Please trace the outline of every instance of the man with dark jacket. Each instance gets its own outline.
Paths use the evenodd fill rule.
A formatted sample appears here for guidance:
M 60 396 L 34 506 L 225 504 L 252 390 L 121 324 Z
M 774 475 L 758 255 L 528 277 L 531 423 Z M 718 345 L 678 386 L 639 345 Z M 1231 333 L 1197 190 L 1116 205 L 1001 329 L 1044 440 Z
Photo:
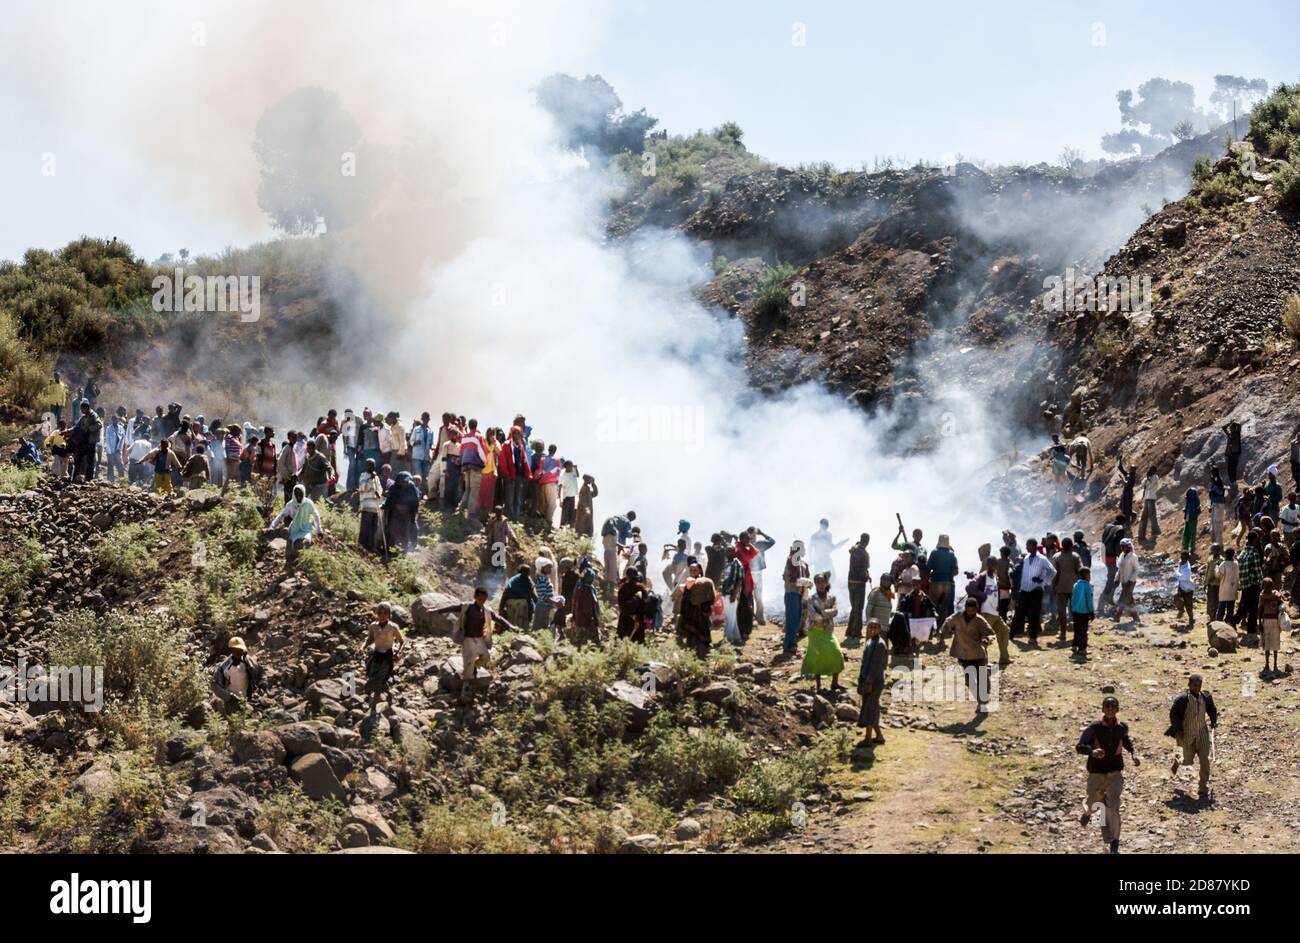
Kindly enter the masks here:
M 1113 608 L 1115 591 L 1117 587 L 1117 563 L 1121 552 L 1120 543 L 1125 538 L 1126 523 L 1125 516 L 1121 513 L 1103 529 L 1102 536 L 1103 553 L 1107 576 L 1098 613 L 1105 616 Z
M 1166 732 L 1183 749 L 1181 758 L 1176 756 L 1170 771 L 1176 776 L 1180 766 L 1191 766 L 1194 757 L 1199 759 L 1199 781 L 1198 796 L 1203 799 L 1208 798 L 1211 769 L 1212 732 L 1217 726 L 1217 709 L 1211 694 L 1202 691 L 1202 676 L 1193 673 L 1188 680 L 1188 689 L 1175 699 L 1170 710 L 1170 725 Z
M 868 533 L 862 533 L 858 541 L 849 549 L 849 566 L 847 580 L 850 602 L 850 610 L 846 636 L 846 643 L 849 639 L 858 640 L 862 639 L 863 613 L 866 600 L 867 587 L 871 580 L 869 572 L 870 560 L 867 548 L 870 538 Z
M 239 637 L 232 637 L 228 643 L 228 655 L 216 668 L 212 677 L 212 684 L 218 706 L 226 712 L 243 707 L 251 697 L 260 679 L 260 668 L 248 653 L 245 642 Z
M 1103 839 L 1109 841 L 1109 853 L 1119 853 L 1120 805 L 1123 786 L 1123 751 L 1127 750 L 1132 757 L 1135 766 L 1141 766 L 1125 724 L 1118 721 L 1119 701 L 1113 696 L 1107 696 L 1102 703 L 1103 718 L 1084 729 L 1076 747 L 1077 753 L 1087 756 L 1087 796 L 1080 824 L 1087 825 L 1095 814 L 1100 814 Z
M 940 625 L 953 614 L 955 578 L 959 569 L 957 557 L 951 547 L 948 535 L 942 533 L 938 538 L 937 547 L 928 555 L 927 562 L 929 577 L 929 596 L 936 610 L 936 617 Z

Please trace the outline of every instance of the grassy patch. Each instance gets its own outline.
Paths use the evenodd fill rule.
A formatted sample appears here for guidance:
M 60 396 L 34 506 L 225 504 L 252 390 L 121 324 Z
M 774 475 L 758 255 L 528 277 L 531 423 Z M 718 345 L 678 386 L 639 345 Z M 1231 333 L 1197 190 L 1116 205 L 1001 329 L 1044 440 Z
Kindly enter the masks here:
M 114 526 L 105 536 L 94 552 L 96 563 L 107 571 L 108 575 L 114 579 L 138 581 L 152 577 L 157 573 L 158 565 L 150 547 L 159 539 L 156 531 L 144 524 L 133 523 Z
M 20 608 L 25 604 L 31 587 L 49 571 L 50 557 L 35 538 L 26 538 L 13 545 L 0 547 L 0 598 L 13 608 Z

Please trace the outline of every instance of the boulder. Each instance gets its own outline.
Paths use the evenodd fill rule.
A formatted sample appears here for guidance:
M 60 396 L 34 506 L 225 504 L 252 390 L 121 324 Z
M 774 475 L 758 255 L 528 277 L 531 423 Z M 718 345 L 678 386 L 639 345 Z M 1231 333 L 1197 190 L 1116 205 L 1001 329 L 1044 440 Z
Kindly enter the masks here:
M 74 781 L 73 786 L 74 791 L 81 792 L 93 799 L 107 794 L 112 789 L 116 776 L 116 771 L 110 758 L 102 758 L 97 760 Z
M 295 758 L 306 754 L 322 752 L 325 745 L 333 745 L 336 741 L 336 727 L 323 721 L 304 721 L 276 727 L 274 731 L 283 744 L 288 755 Z
M 176 763 L 194 756 L 206 744 L 206 736 L 199 730 L 183 729 L 166 741 L 164 745 L 166 758 L 169 763 Z
M 653 695 L 648 691 L 625 680 L 618 680 L 605 689 L 605 695 L 609 698 L 620 702 L 627 706 L 628 725 L 630 730 L 637 732 L 644 730 L 654 711 Z
M 344 694 L 344 687 L 342 681 L 327 678 L 315 681 L 306 688 L 305 694 L 308 702 L 315 708 L 319 709 L 325 701 L 341 702 Z
M 453 597 L 442 593 L 430 592 L 419 596 L 412 605 L 410 611 L 411 624 L 414 630 L 438 636 L 450 636 L 456 624 L 456 614 L 435 614 L 434 610 L 461 602 Z
M 186 492 L 184 499 L 187 510 L 192 513 L 206 512 L 218 506 L 221 502 L 220 493 L 214 490 L 199 489 Z
M 1239 637 L 1237 632 L 1231 624 L 1221 621 L 1215 621 L 1210 623 L 1207 629 L 1209 645 L 1220 653 L 1234 653 L 1239 647 Z
M 273 765 L 278 765 L 284 762 L 286 755 L 285 746 L 274 732 L 266 730 L 240 732 L 233 740 L 234 753 L 238 762 L 247 763 L 263 759 Z
M 859 715 L 859 710 L 855 705 L 845 702 L 841 702 L 836 705 L 835 710 L 835 716 L 837 720 L 847 722 L 856 722 Z
M 354 822 L 348 822 L 343 828 L 340 838 L 340 843 L 344 849 L 351 849 L 369 847 L 371 843 L 366 828 L 361 824 Z
M 345 799 L 346 793 L 327 759 L 321 753 L 313 753 L 298 758 L 290 765 L 290 775 L 295 781 L 299 782 L 304 792 L 312 799 L 322 799 L 331 797 Z
M 679 822 L 675 829 L 674 834 L 677 840 L 682 841 L 689 841 L 697 839 L 701 836 L 702 828 L 700 822 L 693 818 L 688 817 Z
M 443 662 L 439 671 L 439 685 L 442 690 L 454 692 L 460 691 L 463 686 L 463 658 L 459 655 L 454 655 Z M 491 681 L 491 675 L 485 668 L 477 668 L 475 679 L 471 683 L 472 690 L 483 691 L 489 688 Z
M 180 811 L 180 817 L 199 827 L 230 828 L 245 838 L 251 838 L 256 834 L 255 821 L 260 805 L 257 799 L 232 786 L 226 785 L 191 793 Z
M 345 821 L 348 824 L 358 824 L 364 828 L 368 837 L 368 844 L 378 844 L 391 842 L 394 837 L 393 831 L 379 810 L 374 805 L 362 804 L 351 808 Z
M 643 854 L 657 851 L 661 846 L 661 840 L 658 835 L 646 833 L 628 837 L 619 845 L 618 852 L 622 854 Z
M 695 689 L 690 692 L 692 698 L 716 705 L 720 705 L 735 695 L 736 689 L 734 685 L 725 681 L 714 681 Z

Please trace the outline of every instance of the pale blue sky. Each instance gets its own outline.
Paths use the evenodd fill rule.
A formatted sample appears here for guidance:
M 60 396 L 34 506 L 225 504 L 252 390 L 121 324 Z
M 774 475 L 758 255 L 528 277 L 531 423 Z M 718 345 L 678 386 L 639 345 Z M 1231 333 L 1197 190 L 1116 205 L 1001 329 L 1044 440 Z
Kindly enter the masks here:
M 598 72 L 612 83 L 628 107 L 646 107 L 674 134 L 735 119 L 744 129 L 751 150 L 783 163 L 826 160 L 851 169 L 880 154 L 937 160 L 950 152 L 997 162 L 1052 161 L 1067 144 L 1100 157 L 1099 136 L 1120 126 L 1115 93 L 1157 75 L 1193 83 L 1204 106 L 1217 72 L 1266 78 L 1270 83 L 1300 81 L 1300 6 L 1291 0 L 1266 0 L 1248 6 L 1218 2 L 957 2 L 942 0 L 919 3 L 882 2 L 615 0 L 599 46 L 572 70 Z M 795 23 L 805 25 L 806 46 L 792 45 Z M 1104 45 L 1093 45 L 1098 28 L 1104 31 Z
M 675 134 L 737 120 L 752 151 L 785 164 L 825 160 L 853 170 L 877 156 L 942 161 L 956 155 L 1002 163 L 1053 161 L 1066 145 L 1098 157 L 1100 135 L 1120 129 L 1115 93 L 1156 75 L 1193 83 L 1204 106 L 1218 72 L 1277 82 L 1300 80 L 1300 14 L 1295 0 L 1259 0 L 1245 9 L 1218 0 L 1118 2 L 850 2 L 843 0 L 514 0 L 522 6 L 438 0 L 406 7 L 374 5 L 374 23 L 396 31 L 364 52 L 326 18 L 313 26 L 306 12 L 296 37 L 253 28 L 260 49 L 239 33 L 255 20 L 250 11 L 281 6 L 211 0 L 144 0 L 108 7 L 94 0 L 8 0 L 10 28 L 0 39 L 0 258 L 17 258 L 29 246 L 57 247 L 81 234 L 118 235 L 149 259 L 182 246 L 204 253 L 274 235 L 255 204 L 256 170 L 250 146 L 256 114 L 285 91 L 271 88 L 297 50 L 322 50 L 328 65 L 310 83 L 330 85 L 333 64 L 371 56 L 381 72 L 415 19 L 452 23 L 431 44 L 420 38 L 413 79 L 427 78 L 441 59 L 482 56 L 494 20 L 503 17 L 515 43 L 487 58 L 513 64 L 520 91 L 550 71 L 604 74 L 629 108 L 645 107 Z M 201 90 L 211 62 L 233 62 L 244 76 L 233 101 Z M 202 51 L 188 53 L 194 21 L 203 21 L 212 36 Z M 791 42 L 801 28 L 806 44 Z

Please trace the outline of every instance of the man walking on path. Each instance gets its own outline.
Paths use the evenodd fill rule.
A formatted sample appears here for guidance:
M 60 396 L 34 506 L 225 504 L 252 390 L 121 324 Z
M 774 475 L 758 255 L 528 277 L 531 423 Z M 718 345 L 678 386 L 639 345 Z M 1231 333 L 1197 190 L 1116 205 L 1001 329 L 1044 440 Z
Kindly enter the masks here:
M 1175 756 L 1170 772 L 1176 776 L 1180 766 L 1191 766 L 1194 757 L 1199 759 L 1199 775 L 1198 798 L 1205 799 L 1209 797 L 1209 784 L 1211 773 L 1212 743 L 1212 732 L 1217 726 L 1217 710 L 1212 695 L 1202 690 L 1203 683 L 1201 675 L 1191 674 L 1188 680 L 1188 689 L 1175 699 L 1170 710 L 1170 726 L 1165 735 L 1172 736 L 1182 751 L 1181 758 Z
M 1120 807 L 1123 787 L 1124 749 L 1129 752 L 1135 766 L 1141 766 L 1127 727 L 1118 720 L 1119 701 L 1113 696 L 1108 696 L 1102 703 L 1103 718 L 1084 730 L 1076 746 L 1076 752 L 1088 757 L 1085 808 L 1080 820 L 1085 827 L 1095 815 L 1101 815 L 1100 828 L 1111 853 L 1118 853 L 1121 822 Z

